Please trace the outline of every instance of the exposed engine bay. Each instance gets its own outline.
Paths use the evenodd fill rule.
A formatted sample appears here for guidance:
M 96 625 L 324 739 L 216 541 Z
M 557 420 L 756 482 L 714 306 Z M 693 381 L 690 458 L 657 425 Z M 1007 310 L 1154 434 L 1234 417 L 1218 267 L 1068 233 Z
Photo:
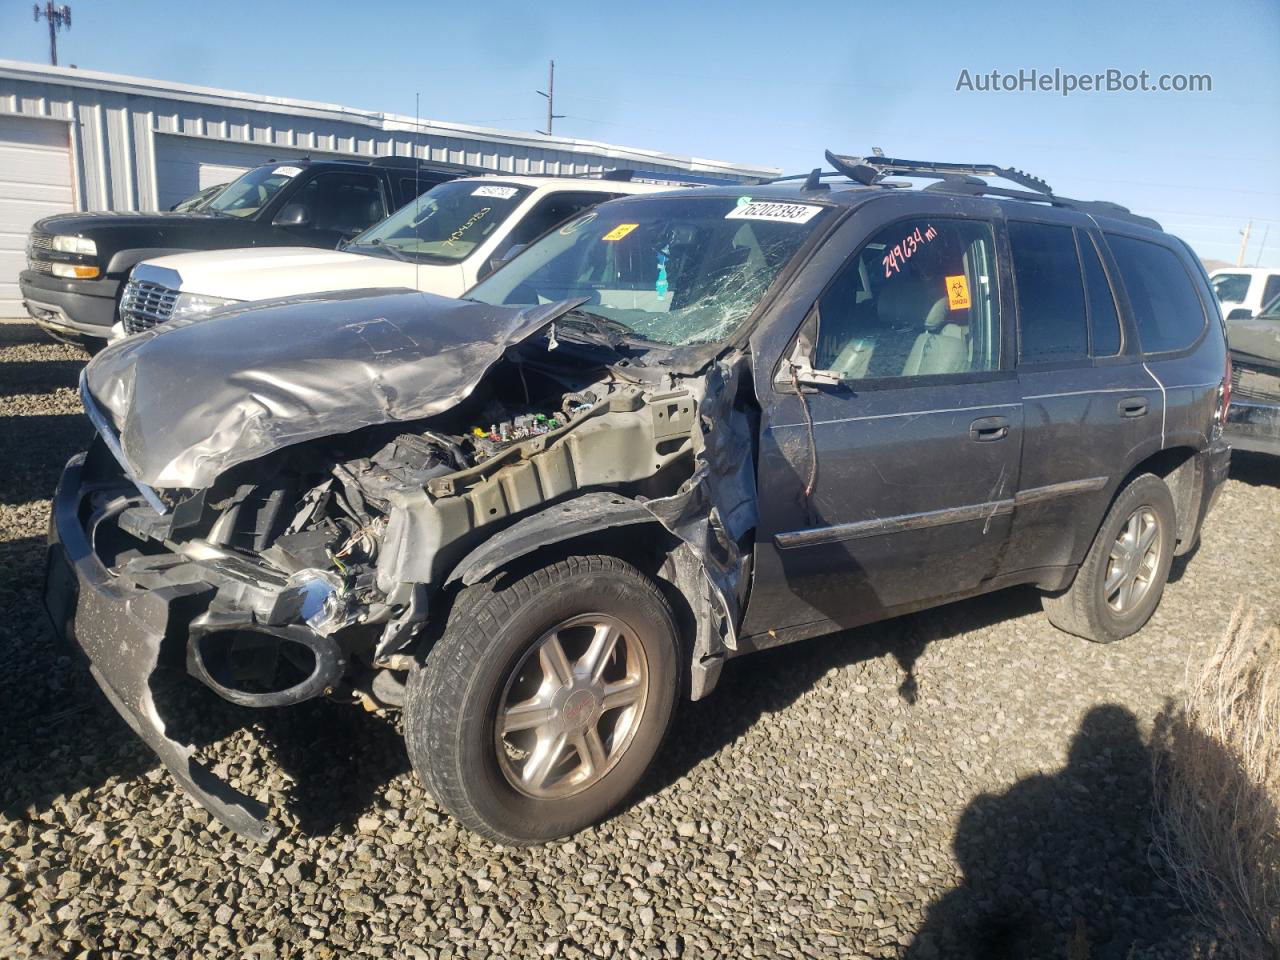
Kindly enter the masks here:
M 402 654 L 427 620 L 432 595 L 466 552 L 517 517 L 590 489 L 625 490 L 627 497 L 645 502 L 672 496 L 694 474 L 698 399 L 689 385 L 657 368 L 601 365 L 599 357 L 562 348 L 552 363 L 541 349 L 502 360 L 465 401 L 446 413 L 416 422 L 376 425 L 350 434 L 310 441 L 231 468 L 207 488 L 157 490 L 168 510 L 162 514 L 142 499 L 105 489 L 97 498 L 96 547 L 122 581 L 142 587 L 195 582 L 207 583 L 207 608 L 191 621 L 186 669 L 230 701 L 249 706 L 278 705 L 325 694 L 371 699 L 379 706 L 396 706 L 396 681 L 384 674 L 405 667 Z

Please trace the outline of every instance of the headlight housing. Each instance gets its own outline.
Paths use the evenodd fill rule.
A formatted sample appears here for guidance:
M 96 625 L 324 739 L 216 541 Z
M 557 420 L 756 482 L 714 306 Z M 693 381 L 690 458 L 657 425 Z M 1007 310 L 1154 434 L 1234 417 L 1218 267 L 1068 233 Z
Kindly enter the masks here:
M 76 236 L 64 235 L 57 235 L 52 238 L 51 247 L 53 251 L 91 256 L 96 256 L 97 252 L 96 243 L 92 240 Z
M 175 301 L 170 319 L 175 320 L 203 316 L 220 307 L 241 302 L 237 300 L 183 292 L 179 294 Z
M 99 276 L 100 272 L 99 266 L 58 262 L 52 262 L 49 266 L 50 271 L 55 277 L 74 279 L 91 279 Z

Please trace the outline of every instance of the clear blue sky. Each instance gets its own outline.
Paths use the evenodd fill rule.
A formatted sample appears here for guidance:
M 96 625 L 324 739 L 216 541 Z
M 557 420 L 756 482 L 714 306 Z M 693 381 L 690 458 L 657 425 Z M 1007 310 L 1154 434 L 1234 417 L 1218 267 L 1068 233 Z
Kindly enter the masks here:
M 59 43 L 62 64 L 413 115 L 415 90 L 421 92 L 423 117 L 517 129 L 542 126 L 546 60 L 557 60 L 557 133 L 695 156 L 805 170 L 819 164 L 823 147 L 858 153 L 880 145 L 890 156 L 992 162 L 1021 167 L 1042 176 L 1064 195 L 1114 200 L 1157 218 L 1207 257 L 1234 262 L 1246 220 L 1254 220 L 1246 263 L 1280 264 L 1280 4 L 1273 0 L 1029 3 L 967 3 L 657 2 L 586 4 L 367 2 L 227 2 L 200 4 L 152 0 L 71 0 L 75 24 Z M 975 73 L 1031 69 L 1211 74 L 1211 93 L 957 93 L 961 68 Z M 31 0 L 0 0 L 0 58 L 47 62 L 47 30 L 31 20 Z

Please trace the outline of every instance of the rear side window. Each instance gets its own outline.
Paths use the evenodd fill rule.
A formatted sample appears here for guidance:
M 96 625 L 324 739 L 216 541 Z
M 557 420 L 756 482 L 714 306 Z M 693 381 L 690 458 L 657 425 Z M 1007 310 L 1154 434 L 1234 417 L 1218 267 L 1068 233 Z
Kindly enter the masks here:
M 1086 357 L 1088 353 L 1088 336 L 1081 271 L 1072 227 L 1012 221 L 1008 225 L 1019 314 L 1020 355 L 1023 360 L 1034 362 Z
M 1078 232 L 1079 247 L 1084 268 L 1089 312 L 1089 320 L 1092 343 L 1092 354 L 1096 357 L 1106 357 L 1116 355 L 1121 349 L 1121 336 L 1119 318 L 1111 288 L 1097 252 L 1090 237 Z
M 1128 237 L 1108 234 L 1107 238 L 1114 255 L 1135 317 L 1142 348 L 1145 353 L 1159 353 L 1184 349 L 1196 341 L 1206 325 L 1206 316 L 1189 274 L 1175 253 L 1162 245 Z
M 1242 303 L 1247 296 L 1250 282 L 1250 274 L 1216 274 L 1210 281 L 1214 293 L 1222 303 Z
M 1280 274 L 1272 274 L 1267 277 L 1261 301 L 1262 304 L 1267 304 L 1280 293 Z

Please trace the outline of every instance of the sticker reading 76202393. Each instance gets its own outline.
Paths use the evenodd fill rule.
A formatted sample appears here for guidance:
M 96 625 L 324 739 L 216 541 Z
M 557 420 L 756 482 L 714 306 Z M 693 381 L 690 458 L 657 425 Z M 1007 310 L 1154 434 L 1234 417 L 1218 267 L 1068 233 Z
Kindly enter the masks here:
M 741 219 L 796 223 L 806 223 L 821 211 L 822 207 L 814 205 L 781 202 L 753 201 L 743 204 L 737 205 L 725 215 L 725 219 Z

